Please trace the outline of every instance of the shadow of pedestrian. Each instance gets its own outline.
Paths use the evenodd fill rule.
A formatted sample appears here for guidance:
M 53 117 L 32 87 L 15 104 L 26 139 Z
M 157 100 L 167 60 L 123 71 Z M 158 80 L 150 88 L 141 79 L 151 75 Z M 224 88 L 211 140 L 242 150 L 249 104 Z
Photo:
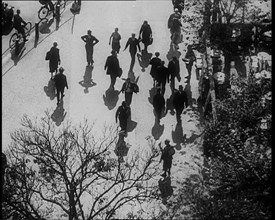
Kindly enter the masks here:
M 44 90 L 46 94 L 50 99 L 51 100 L 53 100 L 56 96 L 55 87 L 54 80 L 50 79 L 48 83 L 48 86 L 44 86 Z
M 168 177 L 162 178 L 158 181 L 160 193 L 161 193 L 161 197 L 163 200 L 162 199 L 163 204 L 166 204 L 167 200 L 168 197 L 172 195 L 173 195 L 173 189 L 171 185 L 171 180 L 170 176 L 166 176 Z
M 25 42 L 23 41 L 18 44 L 18 48 L 14 47 L 10 52 L 11 54 L 11 58 L 13 61 L 15 66 L 16 66 L 23 54 L 26 49 L 25 44 Z
M 176 114 L 175 113 L 173 105 L 173 99 L 174 95 L 172 93 L 171 95 L 166 101 L 166 115 L 168 112 L 168 110 L 170 110 L 170 114 L 172 115 Z
M 157 91 L 157 88 L 154 87 L 149 90 L 149 94 L 150 96 L 148 98 L 149 103 L 153 105 L 153 98 Z
M 157 121 L 156 119 L 155 122 L 154 126 L 153 126 L 151 131 L 152 135 L 153 136 L 155 140 L 160 140 L 158 139 L 162 136 L 164 129 L 164 125 L 160 125 Z
M 123 156 L 127 156 L 130 146 L 130 145 L 126 143 L 124 139 L 126 135 L 125 132 L 120 132 L 119 134 L 119 138 L 114 151 L 117 156 L 118 156 L 119 162 L 124 162 Z
M 55 110 L 51 116 L 52 120 L 55 122 L 57 126 L 60 126 L 62 122 L 63 122 L 65 117 L 67 113 L 68 112 L 65 112 L 63 105 L 63 100 L 61 100 L 59 104 L 57 106 Z
M 177 57 L 178 60 L 181 55 L 181 52 L 177 50 L 174 46 L 172 42 L 170 44 L 170 48 L 166 56 L 169 61 L 173 59 L 174 56 Z
M 177 150 L 181 150 L 181 143 L 184 143 L 186 139 L 186 135 L 183 135 L 183 130 L 181 121 L 180 123 L 179 121 L 176 125 L 175 129 L 176 130 L 172 131 L 172 139 L 174 143 L 176 143 L 175 149 L 176 148 Z
M 104 104 L 109 108 L 107 109 L 112 110 L 116 105 L 119 98 L 119 91 L 117 90 L 107 89 L 109 90 L 106 90 L 104 95 L 103 96 Z
M 151 57 L 152 57 L 152 53 L 148 53 L 147 51 L 142 50 L 140 55 L 138 52 L 137 57 L 139 62 L 139 66 L 140 65 L 142 69 L 140 70 L 143 72 L 145 72 L 145 68 L 147 68 L 149 66 Z
M 97 83 L 93 82 L 92 76 L 93 66 L 86 66 L 85 72 L 83 78 L 83 80 L 78 83 L 85 88 L 84 91 L 85 95 L 86 94 L 89 92 L 88 88 L 91 87 L 95 86 L 96 84 Z

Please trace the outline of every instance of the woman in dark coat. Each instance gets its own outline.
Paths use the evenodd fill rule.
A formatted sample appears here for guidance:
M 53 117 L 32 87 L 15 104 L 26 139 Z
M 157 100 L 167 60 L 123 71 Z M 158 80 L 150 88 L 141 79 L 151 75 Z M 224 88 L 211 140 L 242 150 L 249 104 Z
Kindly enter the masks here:
M 139 39 L 141 39 L 141 40 L 144 45 L 144 51 L 147 52 L 147 46 L 151 44 L 152 32 L 151 28 L 147 21 L 144 21 L 143 25 L 141 27 L 139 34 Z
M 106 74 L 109 75 L 110 75 L 111 81 L 110 86 L 109 88 L 114 90 L 114 86 L 116 81 L 116 79 L 119 75 L 120 68 L 119 63 L 117 56 L 116 51 L 113 50 L 111 53 L 113 54 L 107 58 L 104 69 L 107 70 Z
M 123 101 L 121 106 L 119 106 L 116 112 L 115 119 L 117 123 L 117 119 L 119 119 L 119 123 L 122 131 L 128 132 L 127 131 L 127 123 L 128 119 L 130 116 L 130 110 L 131 112 L 129 105 L 128 107 L 125 101 Z
M 58 65 L 60 65 L 61 62 L 60 59 L 59 49 L 57 48 L 57 44 L 58 43 L 54 42 L 53 46 L 50 50 L 49 65 L 50 72 L 51 74 L 52 79 L 53 77 L 53 72 L 57 73 Z

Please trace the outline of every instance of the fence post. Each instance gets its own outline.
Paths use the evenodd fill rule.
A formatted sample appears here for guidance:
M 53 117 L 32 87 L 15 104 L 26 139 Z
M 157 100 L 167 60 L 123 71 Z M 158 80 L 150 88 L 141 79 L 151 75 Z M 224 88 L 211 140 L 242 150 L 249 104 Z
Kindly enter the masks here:
M 59 28 L 60 18 L 60 3 L 58 2 L 56 6 L 56 32 Z
M 39 37 L 39 24 L 37 21 L 35 24 L 35 38 L 34 47 L 36 48 L 38 43 Z

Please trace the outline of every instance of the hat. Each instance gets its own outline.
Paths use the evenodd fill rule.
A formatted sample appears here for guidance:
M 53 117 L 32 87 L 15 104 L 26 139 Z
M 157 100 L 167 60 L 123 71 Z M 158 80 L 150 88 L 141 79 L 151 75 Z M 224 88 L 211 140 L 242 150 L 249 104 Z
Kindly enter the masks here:
M 59 72 L 63 73 L 64 72 L 64 68 L 62 67 L 60 67 L 59 70 Z
M 164 142 L 165 144 L 169 144 L 170 142 L 167 138 Z
M 155 52 L 155 55 L 158 56 L 161 54 L 159 52 Z

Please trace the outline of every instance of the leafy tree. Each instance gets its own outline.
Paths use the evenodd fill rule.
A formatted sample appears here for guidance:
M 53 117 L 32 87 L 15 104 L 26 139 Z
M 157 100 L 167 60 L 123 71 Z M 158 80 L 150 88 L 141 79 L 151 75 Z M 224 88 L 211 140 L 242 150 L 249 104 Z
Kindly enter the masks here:
M 92 126 L 86 121 L 78 126 L 74 126 L 70 123 L 58 130 L 51 120 L 48 112 L 46 116 L 34 122 L 25 115 L 22 120 L 23 128 L 19 129 L 12 134 L 12 143 L 7 154 L 9 166 L 4 187 L 3 200 L 4 219 L 9 218 L 8 213 L 16 213 L 20 216 L 29 219 L 51 218 L 86 219 L 110 219 L 118 215 L 125 205 L 133 205 L 137 206 L 143 202 L 157 197 L 156 193 L 157 187 L 148 181 L 161 171 L 155 167 L 159 164 L 154 162 L 158 154 L 157 150 L 151 145 L 146 152 L 139 153 L 135 151 L 127 157 L 125 162 L 121 162 L 113 152 L 117 141 L 117 130 L 111 127 L 106 127 L 102 136 L 99 136 Z

